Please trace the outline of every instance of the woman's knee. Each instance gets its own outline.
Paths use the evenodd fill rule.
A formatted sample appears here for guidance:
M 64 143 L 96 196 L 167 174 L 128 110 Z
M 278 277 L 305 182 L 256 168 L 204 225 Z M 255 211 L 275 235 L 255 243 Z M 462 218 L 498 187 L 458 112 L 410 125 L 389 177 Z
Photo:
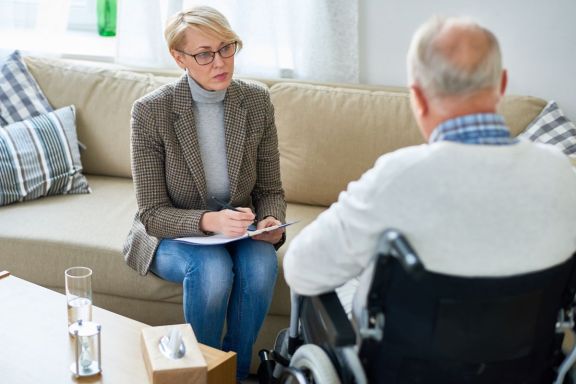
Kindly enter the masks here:
M 225 316 L 226 308 L 233 282 L 232 262 L 230 256 L 226 251 L 222 252 L 215 247 L 206 246 L 205 248 L 215 248 L 217 249 L 203 249 L 196 253 L 189 260 L 183 286 L 186 320 L 190 322 L 205 334 L 213 332 L 205 329 L 212 329 L 211 323 L 218 329 Z
M 248 289 L 254 292 L 271 289 L 276 281 L 278 270 L 277 256 L 274 248 L 271 244 L 260 241 L 250 240 L 249 244 L 236 254 L 235 267 L 238 275 L 241 275 Z
M 231 286 L 233 278 L 233 265 L 230 255 L 224 247 L 214 246 L 198 246 L 202 249 L 198 249 L 188 258 L 186 269 L 186 277 L 202 282 L 205 287 L 216 290 Z
M 170 239 L 162 239 L 156 251 L 150 267 L 151 271 L 158 276 L 166 280 L 174 282 L 182 282 L 185 276 L 189 250 L 189 245 Z

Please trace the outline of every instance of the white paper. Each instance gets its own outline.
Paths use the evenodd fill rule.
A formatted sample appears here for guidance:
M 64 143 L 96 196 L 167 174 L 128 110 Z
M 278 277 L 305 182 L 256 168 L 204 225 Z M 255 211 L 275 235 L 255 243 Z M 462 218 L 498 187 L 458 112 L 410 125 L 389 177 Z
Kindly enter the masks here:
M 225 236 L 224 234 L 217 234 L 210 236 L 199 236 L 187 237 L 175 238 L 174 240 L 185 242 L 198 245 L 213 245 L 224 244 L 243 239 L 250 237 L 255 236 L 262 233 L 271 231 L 289 226 L 297 222 L 297 221 L 287 223 L 273 226 L 260 229 L 259 230 L 249 231 L 242 236 L 232 237 Z

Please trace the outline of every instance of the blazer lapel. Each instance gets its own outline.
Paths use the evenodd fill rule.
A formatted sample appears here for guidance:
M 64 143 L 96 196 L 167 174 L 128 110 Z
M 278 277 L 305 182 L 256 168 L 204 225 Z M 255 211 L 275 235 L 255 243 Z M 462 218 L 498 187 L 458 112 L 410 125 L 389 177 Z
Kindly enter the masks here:
M 228 88 L 224 103 L 224 116 L 225 134 L 227 157 L 227 164 L 230 187 L 230 199 L 234 200 L 238 184 L 238 180 L 244 154 L 245 126 L 247 112 L 242 104 L 242 94 L 239 86 L 234 80 Z
M 192 95 L 188 84 L 187 75 L 184 75 L 178 82 L 175 87 L 174 96 L 173 111 L 176 116 L 176 120 L 174 124 L 174 128 L 176 136 L 179 142 L 188 168 L 200 193 L 203 200 L 207 203 L 207 190 L 203 165 L 201 157 L 192 106 Z

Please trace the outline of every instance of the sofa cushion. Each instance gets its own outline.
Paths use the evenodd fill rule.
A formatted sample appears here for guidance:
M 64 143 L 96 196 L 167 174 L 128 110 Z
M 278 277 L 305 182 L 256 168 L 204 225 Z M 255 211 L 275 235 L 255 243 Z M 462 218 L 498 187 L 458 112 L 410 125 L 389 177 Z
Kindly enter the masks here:
M 24 57 L 25 62 L 52 105 L 56 108 L 72 104 L 76 105 L 78 133 L 79 138 L 87 149 L 81 154 L 86 174 L 131 177 L 130 152 L 130 120 L 132 104 L 135 100 L 157 88 L 163 83 L 175 79 L 167 77 L 156 77 L 149 74 L 141 74 L 103 65 L 98 67 L 70 61 L 32 57 Z
M 70 106 L 0 128 L 0 206 L 20 201 L 32 200 L 43 196 L 64 194 L 90 193 L 87 180 L 82 173 L 82 168 L 76 135 L 74 106 Z
M 336 201 L 339 193 L 346 188 L 348 182 L 357 179 L 372 166 L 380 155 L 403 147 L 422 143 L 423 139 L 412 114 L 407 90 L 382 90 L 354 89 L 297 83 L 276 83 L 270 89 L 277 124 L 281 159 L 281 174 L 288 202 L 327 206 Z M 506 96 L 500 108 L 514 135 L 520 133 L 545 105 L 545 100 L 522 96 Z
M 557 146 L 567 155 L 576 160 L 576 127 L 564 114 L 555 101 L 550 101 L 538 116 L 533 120 L 525 131 L 519 135 L 534 141 L 540 142 Z
M 504 117 L 507 125 L 511 132 L 512 136 L 517 136 L 524 131 L 529 124 L 535 119 L 542 110 L 546 104 L 546 100 L 530 96 L 512 95 L 507 95 L 500 104 L 499 111 Z
M 132 179 L 100 176 L 87 176 L 93 192 L 87 195 L 53 196 L 30 202 L 0 207 L 0 243 L 2 247 L 0 254 L 0 269 L 7 269 L 17 276 L 44 286 L 61 290 L 64 284 L 64 270 L 70 266 L 81 265 L 93 268 L 93 287 L 95 305 L 100 305 L 126 316 L 144 321 L 148 317 L 154 319 L 181 317 L 182 289 L 180 285 L 161 280 L 151 273 L 143 277 L 126 265 L 122 255 L 122 246 L 131 225 L 132 218 L 137 209 Z M 299 219 L 299 222 L 287 228 L 287 243 L 303 227 L 313 220 L 324 208 L 292 204 L 288 208 L 288 220 Z M 129 302 L 122 299 L 169 304 L 175 304 L 177 314 L 155 315 L 145 315 L 145 308 L 112 307 L 108 304 Z M 288 315 L 290 307 L 288 290 L 280 268 L 277 286 L 270 314 Z M 279 261 L 281 269 L 282 256 L 286 246 L 279 250 Z
M 335 201 L 339 192 L 346 188 L 348 182 L 356 179 L 365 171 L 371 167 L 378 156 L 389 151 L 405 146 L 422 143 L 422 138 L 411 114 L 407 93 L 360 90 L 292 83 L 280 83 L 272 86 L 270 90 L 275 112 L 281 158 L 281 174 L 286 194 L 287 201 L 315 205 L 328 206 Z
M 54 196 L 21 204 L 16 204 L 0 208 L 0 241 L 2 248 L 0 255 L 0 266 L 17 276 L 47 287 L 64 287 L 64 270 L 71 266 L 82 265 L 93 269 L 93 290 L 95 294 L 101 294 L 147 300 L 181 303 L 182 295 L 181 287 L 176 284 L 167 283 L 150 274 L 144 278 L 128 267 L 124 261 L 121 252 L 123 243 L 131 225 L 132 218 L 136 210 L 136 202 L 131 179 L 95 176 L 88 176 L 93 192 L 88 195 Z
M 27 119 L 40 114 L 44 114 L 53 110 L 47 99 L 42 92 L 34 78 L 29 72 L 21 57 L 19 52 L 15 51 L 6 58 L 0 69 L 0 125 L 5 125 Z

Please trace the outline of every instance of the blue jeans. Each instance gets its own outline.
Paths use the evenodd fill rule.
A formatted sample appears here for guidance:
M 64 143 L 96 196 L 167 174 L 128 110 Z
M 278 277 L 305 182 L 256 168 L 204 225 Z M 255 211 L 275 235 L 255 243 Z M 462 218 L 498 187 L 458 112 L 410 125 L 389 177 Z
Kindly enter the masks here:
M 162 279 L 183 284 L 183 307 L 185 320 L 190 323 L 199 342 L 221 350 L 237 352 L 237 379 L 243 379 L 249 374 L 252 348 L 271 302 L 278 269 L 275 248 L 269 243 L 250 239 L 246 239 L 222 245 L 213 245 L 209 246 L 188 244 L 168 239 L 162 239 L 151 264 L 151 271 Z M 226 334 L 222 342 L 222 334 L 225 318 L 227 326 Z

